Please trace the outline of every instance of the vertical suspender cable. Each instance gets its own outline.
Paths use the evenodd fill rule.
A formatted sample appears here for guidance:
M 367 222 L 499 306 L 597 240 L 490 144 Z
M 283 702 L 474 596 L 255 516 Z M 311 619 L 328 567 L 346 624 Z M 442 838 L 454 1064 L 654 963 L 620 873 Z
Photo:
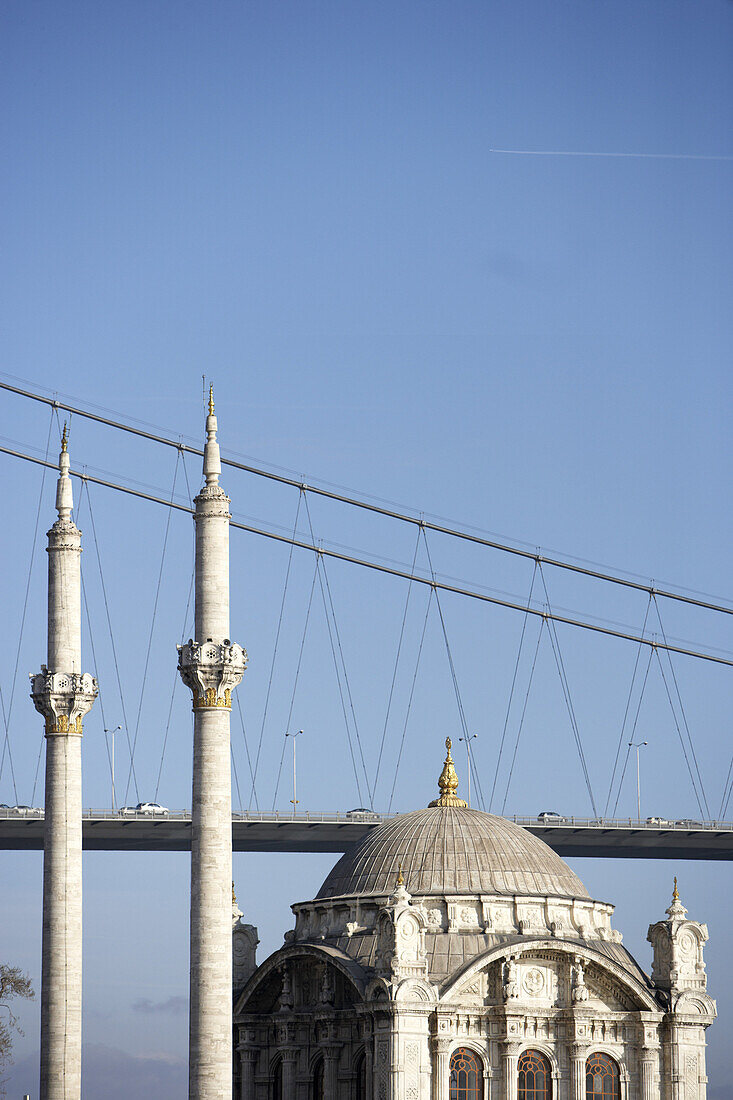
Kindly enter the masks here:
M 546 620 L 542 618 L 539 630 L 532 662 L 519 724 L 513 753 L 507 780 L 506 788 L 502 805 L 501 816 L 504 816 L 507 801 L 516 760 L 527 708 L 541 641 L 544 628 L 546 624 Z
M 705 792 L 691 733 L 688 723 L 673 663 L 670 652 L 666 650 L 669 667 L 685 729 L 703 801 L 708 820 L 711 816 L 707 798 Z M 663 639 L 666 646 L 667 640 L 656 596 L 653 596 L 654 603 Z
M 529 615 L 528 610 L 524 617 L 520 638 L 504 723 L 494 777 L 489 802 L 489 812 L 491 812 L 499 774 L 502 756 L 511 710 L 521 656 Z M 538 564 L 535 559 L 527 603 L 527 609 L 531 606 L 532 597 L 536 576 Z
M 266 722 L 282 625 L 293 557 L 294 545 L 291 541 L 288 557 L 283 592 L 281 600 L 272 657 L 259 736 L 257 745 L 249 804 L 250 809 L 253 797 L 257 801 L 255 786 L 259 765 Z M 301 489 L 298 496 L 298 503 L 293 528 L 292 539 L 295 539 L 300 510 L 303 497 L 303 490 Z M 242 720 L 242 729 L 244 732 L 244 725 Z
M 114 638 L 101 558 L 88 482 L 84 480 L 83 484 L 86 489 L 92 532 L 96 554 L 105 611 L 114 663 L 116 680 L 120 699 L 120 704 L 130 759 L 130 768 L 137 798 L 139 802 L 139 792 L 134 764 L 134 759 L 125 704 L 125 698 L 121 683 L 119 665 Z
M 548 629 L 551 645 L 555 659 L 575 741 L 594 816 L 598 817 L 598 813 L 587 768 L 579 729 L 571 697 L 569 684 L 559 643 L 555 621 L 550 619 Z M 547 603 L 547 610 L 551 611 L 549 596 L 541 562 L 539 568 Z
M 310 591 L 300 648 L 288 714 L 284 734 L 285 738 L 290 731 L 290 727 L 301 667 L 307 635 L 316 580 L 318 570 L 319 560 L 317 557 Z M 284 739 L 283 751 L 280 761 L 273 798 L 272 808 L 274 812 L 278 791 L 286 743 Z M 294 813 L 296 808 L 294 805 Z
M 410 691 L 398 756 L 394 772 L 393 780 L 387 812 L 391 811 L 405 740 L 415 689 L 426 632 L 430 610 L 435 590 L 431 588 L 427 602 L 425 614 Z
M 634 664 L 629 692 L 625 709 L 610 782 L 608 794 L 604 810 L 604 817 L 607 814 L 612 794 L 620 754 L 623 742 L 626 725 L 633 693 L 642 647 L 641 642 L 638 647 Z M 642 638 L 645 633 L 646 625 L 651 605 L 651 595 L 648 600 L 641 633 Z M 647 677 L 653 651 L 650 649 L 649 663 L 647 667 Z
M 398 642 L 394 668 L 388 698 L 373 786 L 373 791 L 375 796 L 381 765 L 385 741 L 389 720 L 402 648 L 409 605 L 413 585 L 411 579 L 408 586 L 401 626 Z M 414 574 L 420 540 L 420 530 L 417 537 L 410 573 Z
M 2 775 L 6 753 L 8 758 L 9 766 L 16 804 L 18 800 L 18 794 L 10 738 L 10 726 L 23 636 L 33 570 L 42 502 L 46 476 L 46 467 L 43 468 L 36 515 L 20 626 L 17 650 L 7 710 L 5 706 L 5 702 L 0 688 L 0 706 L 2 710 L 5 729 L 5 735 L 2 754 L 0 758 L 0 779 Z M 55 409 L 52 408 L 49 422 L 46 445 L 46 461 L 48 461 L 51 433 Z

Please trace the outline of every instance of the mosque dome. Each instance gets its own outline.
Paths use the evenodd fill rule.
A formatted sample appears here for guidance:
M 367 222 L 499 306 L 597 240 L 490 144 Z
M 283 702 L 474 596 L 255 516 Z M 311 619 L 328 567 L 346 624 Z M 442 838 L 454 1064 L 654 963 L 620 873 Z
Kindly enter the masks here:
M 564 861 L 541 840 L 511 821 L 473 809 L 441 805 L 397 816 L 370 832 L 337 862 L 321 887 L 317 900 L 341 896 L 392 894 L 401 865 L 406 887 L 413 896 L 479 894 L 572 897 L 587 899 L 589 895 L 581 881 Z
M 397 816 L 368 833 L 336 863 L 320 889 L 316 900 L 348 896 L 391 894 L 401 867 L 406 887 L 413 896 L 481 894 L 490 895 L 545 896 L 588 899 L 589 895 L 580 879 L 560 857 L 540 839 L 509 820 L 470 808 L 456 794 L 458 783 L 447 740 L 448 753 L 439 782 L 441 795 L 427 808 Z

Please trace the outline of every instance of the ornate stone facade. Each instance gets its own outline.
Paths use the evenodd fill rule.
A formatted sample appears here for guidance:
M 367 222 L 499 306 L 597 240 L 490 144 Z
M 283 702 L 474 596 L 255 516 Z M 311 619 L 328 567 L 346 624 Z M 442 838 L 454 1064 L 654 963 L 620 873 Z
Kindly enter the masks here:
M 372 831 L 337 863 L 314 901 L 293 905 L 296 923 L 284 946 L 255 970 L 235 1000 L 235 1098 L 243 1100 L 525 1100 L 528 1079 L 534 1072 L 551 1100 L 588 1100 L 589 1096 L 627 1100 L 705 1100 L 705 1030 L 715 1019 L 715 1004 L 706 994 L 702 948 L 708 934 L 704 926 L 688 920 L 676 892 L 666 920 L 650 927 L 655 969 L 649 978 L 621 944 L 621 935 L 611 927 L 612 905 L 592 900 L 578 878 L 545 844 L 512 823 L 465 807 L 456 796 L 457 783 L 449 749 L 438 800 L 427 809 L 400 816 Z

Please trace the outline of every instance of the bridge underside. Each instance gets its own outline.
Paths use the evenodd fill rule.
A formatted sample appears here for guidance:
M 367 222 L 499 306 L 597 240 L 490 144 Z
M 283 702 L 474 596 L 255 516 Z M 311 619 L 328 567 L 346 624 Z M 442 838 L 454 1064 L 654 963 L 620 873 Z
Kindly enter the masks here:
M 533 825 L 525 826 L 562 857 L 594 857 L 662 859 L 733 860 L 733 830 L 730 826 L 670 829 L 628 825 Z M 236 852 L 288 852 L 341 853 L 376 825 L 342 820 L 333 821 L 275 820 L 233 820 L 233 847 Z M 191 819 L 186 815 L 160 819 L 138 817 L 129 819 L 85 817 L 83 823 L 83 849 L 91 851 L 191 851 Z M 0 818 L 0 849 L 39 850 L 43 848 L 43 818 Z

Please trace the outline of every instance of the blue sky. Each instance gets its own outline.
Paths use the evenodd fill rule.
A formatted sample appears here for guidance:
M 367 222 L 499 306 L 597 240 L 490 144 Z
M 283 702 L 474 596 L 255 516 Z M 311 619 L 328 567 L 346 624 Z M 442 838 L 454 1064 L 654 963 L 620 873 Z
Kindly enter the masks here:
M 724 1 L 615 3 L 176 3 L 6 3 L 2 19 L 2 371 L 197 441 L 202 435 L 201 374 L 214 379 L 223 448 L 314 481 L 337 484 L 519 541 L 689 588 L 731 597 L 729 471 L 733 5 Z M 89 854 L 85 859 L 85 1022 L 87 1095 L 108 1095 L 125 1073 L 165 1099 L 179 1095 L 186 1033 L 188 864 L 182 856 Z M 190 712 L 174 671 L 190 580 L 191 521 L 172 516 L 157 611 L 152 620 L 166 521 L 162 510 L 94 488 L 77 509 L 85 541 L 84 571 L 98 676 L 108 725 L 123 721 L 89 515 L 93 512 L 131 733 L 137 725 L 139 797 L 153 796 L 171 707 L 158 798 L 173 808 L 190 802 Z M 323 608 L 316 590 L 296 692 L 294 682 L 314 566 L 309 555 L 294 553 L 262 750 L 258 801 L 271 806 L 287 720 L 302 728 L 298 782 L 303 808 L 346 809 L 361 802 L 350 764 Z M 45 658 L 43 535 L 52 517 L 53 487 L 35 468 L 2 458 L 8 533 L 4 541 L 2 687 L 8 701 L 18 660 L 10 730 L 19 802 L 31 801 L 42 731 L 26 695 L 25 675 Z M 733 978 L 726 942 L 732 883 L 725 865 L 573 861 L 592 894 L 614 902 L 626 944 L 648 968 L 647 925 L 662 916 L 676 872 L 691 916 L 708 922 L 710 988 L 722 1017 L 709 1034 L 710 1100 L 733 1070 L 726 1044 Z M 408 811 L 432 798 L 446 734 L 461 734 L 440 623 L 432 607 L 400 768 L 396 766 L 426 599 L 413 591 L 375 804 Z M 404 608 L 405 585 L 332 563 L 327 569 L 369 773 L 374 774 Z M 511 785 L 504 756 L 496 786 L 508 813 L 591 812 L 551 651 L 542 640 Z M 442 609 L 485 792 L 493 782 L 523 618 L 514 614 L 446 598 Z M 258 743 L 289 554 L 268 541 L 232 533 L 232 632 L 251 654 L 240 696 L 249 746 Z M 637 650 L 566 629 L 559 636 L 593 785 L 604 803 Z M 643 813 L 699 817 L 662 680 L 654 665 L 640 709 Z M 288 903 L 314 895 L 332 858 L 236 856 L 238 897 L 269 953 L 289 926 Z M 706 790 L 717 814 L 730 757 L 730 671 L 679 657 L 674 666 Z M 39 976 L 41 854 L 3 853 L 3 953 Z M 72 461 L 172 492 L 176 456 L 76 419 L 72 426 Z M 415 531 L 316 500 L 310 507 L 315 536 L 411 565 Z M 432 536 L 429 547 L 437 572 L 527 599 L 532 567 Z M 642 628 L 644 599 L 551 572 L 546 577 L 553 605 Z M 298 502 L 292 491 L 228 470 L 233 512 L 292 531 Z M 728 618 L 662 605 L 666 633 L 733 651 Z M 3 435 L 45 453 L 50 425 L 47 411 L 3 393 Z M 111 801 L 99 705 L 84 727 L 85 805 Z M 38 1005 L 23 1010 L 26 1037 L 17 1043 L 17 1092 L 35 1092 Z M 249 801 L 243 732 L 235 720 L 232 736 L 243 805 Z M 494 150 L 644 154 L 637 157 L 534 156 Z M 617 812 L 635 813 L 634 777 L 627 772 Z M 16 800 L 7 767 L 0 778 L 0 802 Z M 29 561 L 33 565 L 25 626 L 18 642 Z M 130 762 L 118 738 L 118 790 Z M 512 747 L 519 721 L 516 698 L 506 734 Z M 284 777 L 275 802 L 284 810 L 291 795 Z M 191 461 L 185 469 L 195 492 L 201 473 Z

